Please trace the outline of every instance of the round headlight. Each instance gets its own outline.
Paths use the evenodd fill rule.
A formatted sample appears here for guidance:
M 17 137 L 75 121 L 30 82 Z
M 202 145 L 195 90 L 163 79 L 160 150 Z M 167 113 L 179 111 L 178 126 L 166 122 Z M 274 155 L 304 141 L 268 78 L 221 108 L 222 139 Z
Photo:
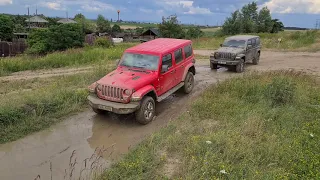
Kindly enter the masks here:
M 127 88 L 124 92 L 125 95 L 130 96 L 132 92 L 132 91 L 128 89 Z
M 98 83 L 97 88 L 100 92 L 102 89 L 102 88 L 101 84 L 99 84 Z

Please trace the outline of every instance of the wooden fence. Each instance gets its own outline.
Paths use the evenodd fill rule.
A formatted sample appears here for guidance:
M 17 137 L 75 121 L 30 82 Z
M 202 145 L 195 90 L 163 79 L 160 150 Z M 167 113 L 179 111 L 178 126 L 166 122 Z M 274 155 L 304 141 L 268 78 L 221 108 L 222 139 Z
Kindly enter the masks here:
M 1 57 L 14 56 L 18 54 L 22 54 L 27 48 L 27 45 L 25 40 L 23 39 L 17 39 L 12 42 L 2 41 L 0 41 L 0 55 Z

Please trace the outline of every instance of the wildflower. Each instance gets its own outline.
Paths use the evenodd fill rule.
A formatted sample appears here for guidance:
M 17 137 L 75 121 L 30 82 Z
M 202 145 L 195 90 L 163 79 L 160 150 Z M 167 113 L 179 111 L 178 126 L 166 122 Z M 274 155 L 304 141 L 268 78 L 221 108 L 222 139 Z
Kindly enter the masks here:
M 220 170 L 220 173 L 225 174 L 226 174 L 228 173 L 224 170 Z
M 206 141 L 207 144 L 212 144 L 212 142 L 210 141 Z
M 311 137 L 313 138 L 314 136 L 315 135 L 311 133 L 310 136 Z

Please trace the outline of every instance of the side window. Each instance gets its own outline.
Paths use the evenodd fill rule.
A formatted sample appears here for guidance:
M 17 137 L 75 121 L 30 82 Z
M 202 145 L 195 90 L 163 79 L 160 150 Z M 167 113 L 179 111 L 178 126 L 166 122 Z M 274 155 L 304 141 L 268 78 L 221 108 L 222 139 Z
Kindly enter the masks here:
M 255 47 L 256 45 L 256 39 L 252 39 L 252 46 Z
M 175 60 L 176 64 L 177 64 L 183 60 L 182 51 L 182 49 L 179 49 L 174 52 L 175 58 Z
M 252 45 L 252 41 L 250 40 L 248 40 L 247 44 L 247 48 L 249 45 Z
M 256 44 L 259 45 L 260 45 L 260 39 L 258 37 L 256 40 Z
M 172 67 L 172 55 L 170 54 L 166 54 L 168 55 L 163 56 L 162 61 L 162 65 L 168 65 L 168 68 Z
M 192 48 L 191 44 L 189 45 L 184 47 L 185 58 L 187 58 L 191 56 L 192 54 Z

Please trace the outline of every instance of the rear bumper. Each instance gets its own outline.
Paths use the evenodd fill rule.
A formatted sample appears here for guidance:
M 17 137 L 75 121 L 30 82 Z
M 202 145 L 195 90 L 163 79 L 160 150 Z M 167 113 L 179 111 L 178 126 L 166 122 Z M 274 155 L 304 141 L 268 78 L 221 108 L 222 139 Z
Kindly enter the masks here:
M 210 61 L 211 63 L 221 65 L 229 65 L 231 66 L 239 64 L 240 61 L 236 60 L 230 60 L 216 59 L 212 59 L 211 57 Z
M 138 102 L 133 102 L 126 104 L 114 102 L 103 100 L 94 95 L 89 95 L 87 98 L 89 102 L 89 105 L 93 108 L 107 111 L 116 113 L 117 114 L 129 114 L 134 112 L 140 107 L 140 103 Z

